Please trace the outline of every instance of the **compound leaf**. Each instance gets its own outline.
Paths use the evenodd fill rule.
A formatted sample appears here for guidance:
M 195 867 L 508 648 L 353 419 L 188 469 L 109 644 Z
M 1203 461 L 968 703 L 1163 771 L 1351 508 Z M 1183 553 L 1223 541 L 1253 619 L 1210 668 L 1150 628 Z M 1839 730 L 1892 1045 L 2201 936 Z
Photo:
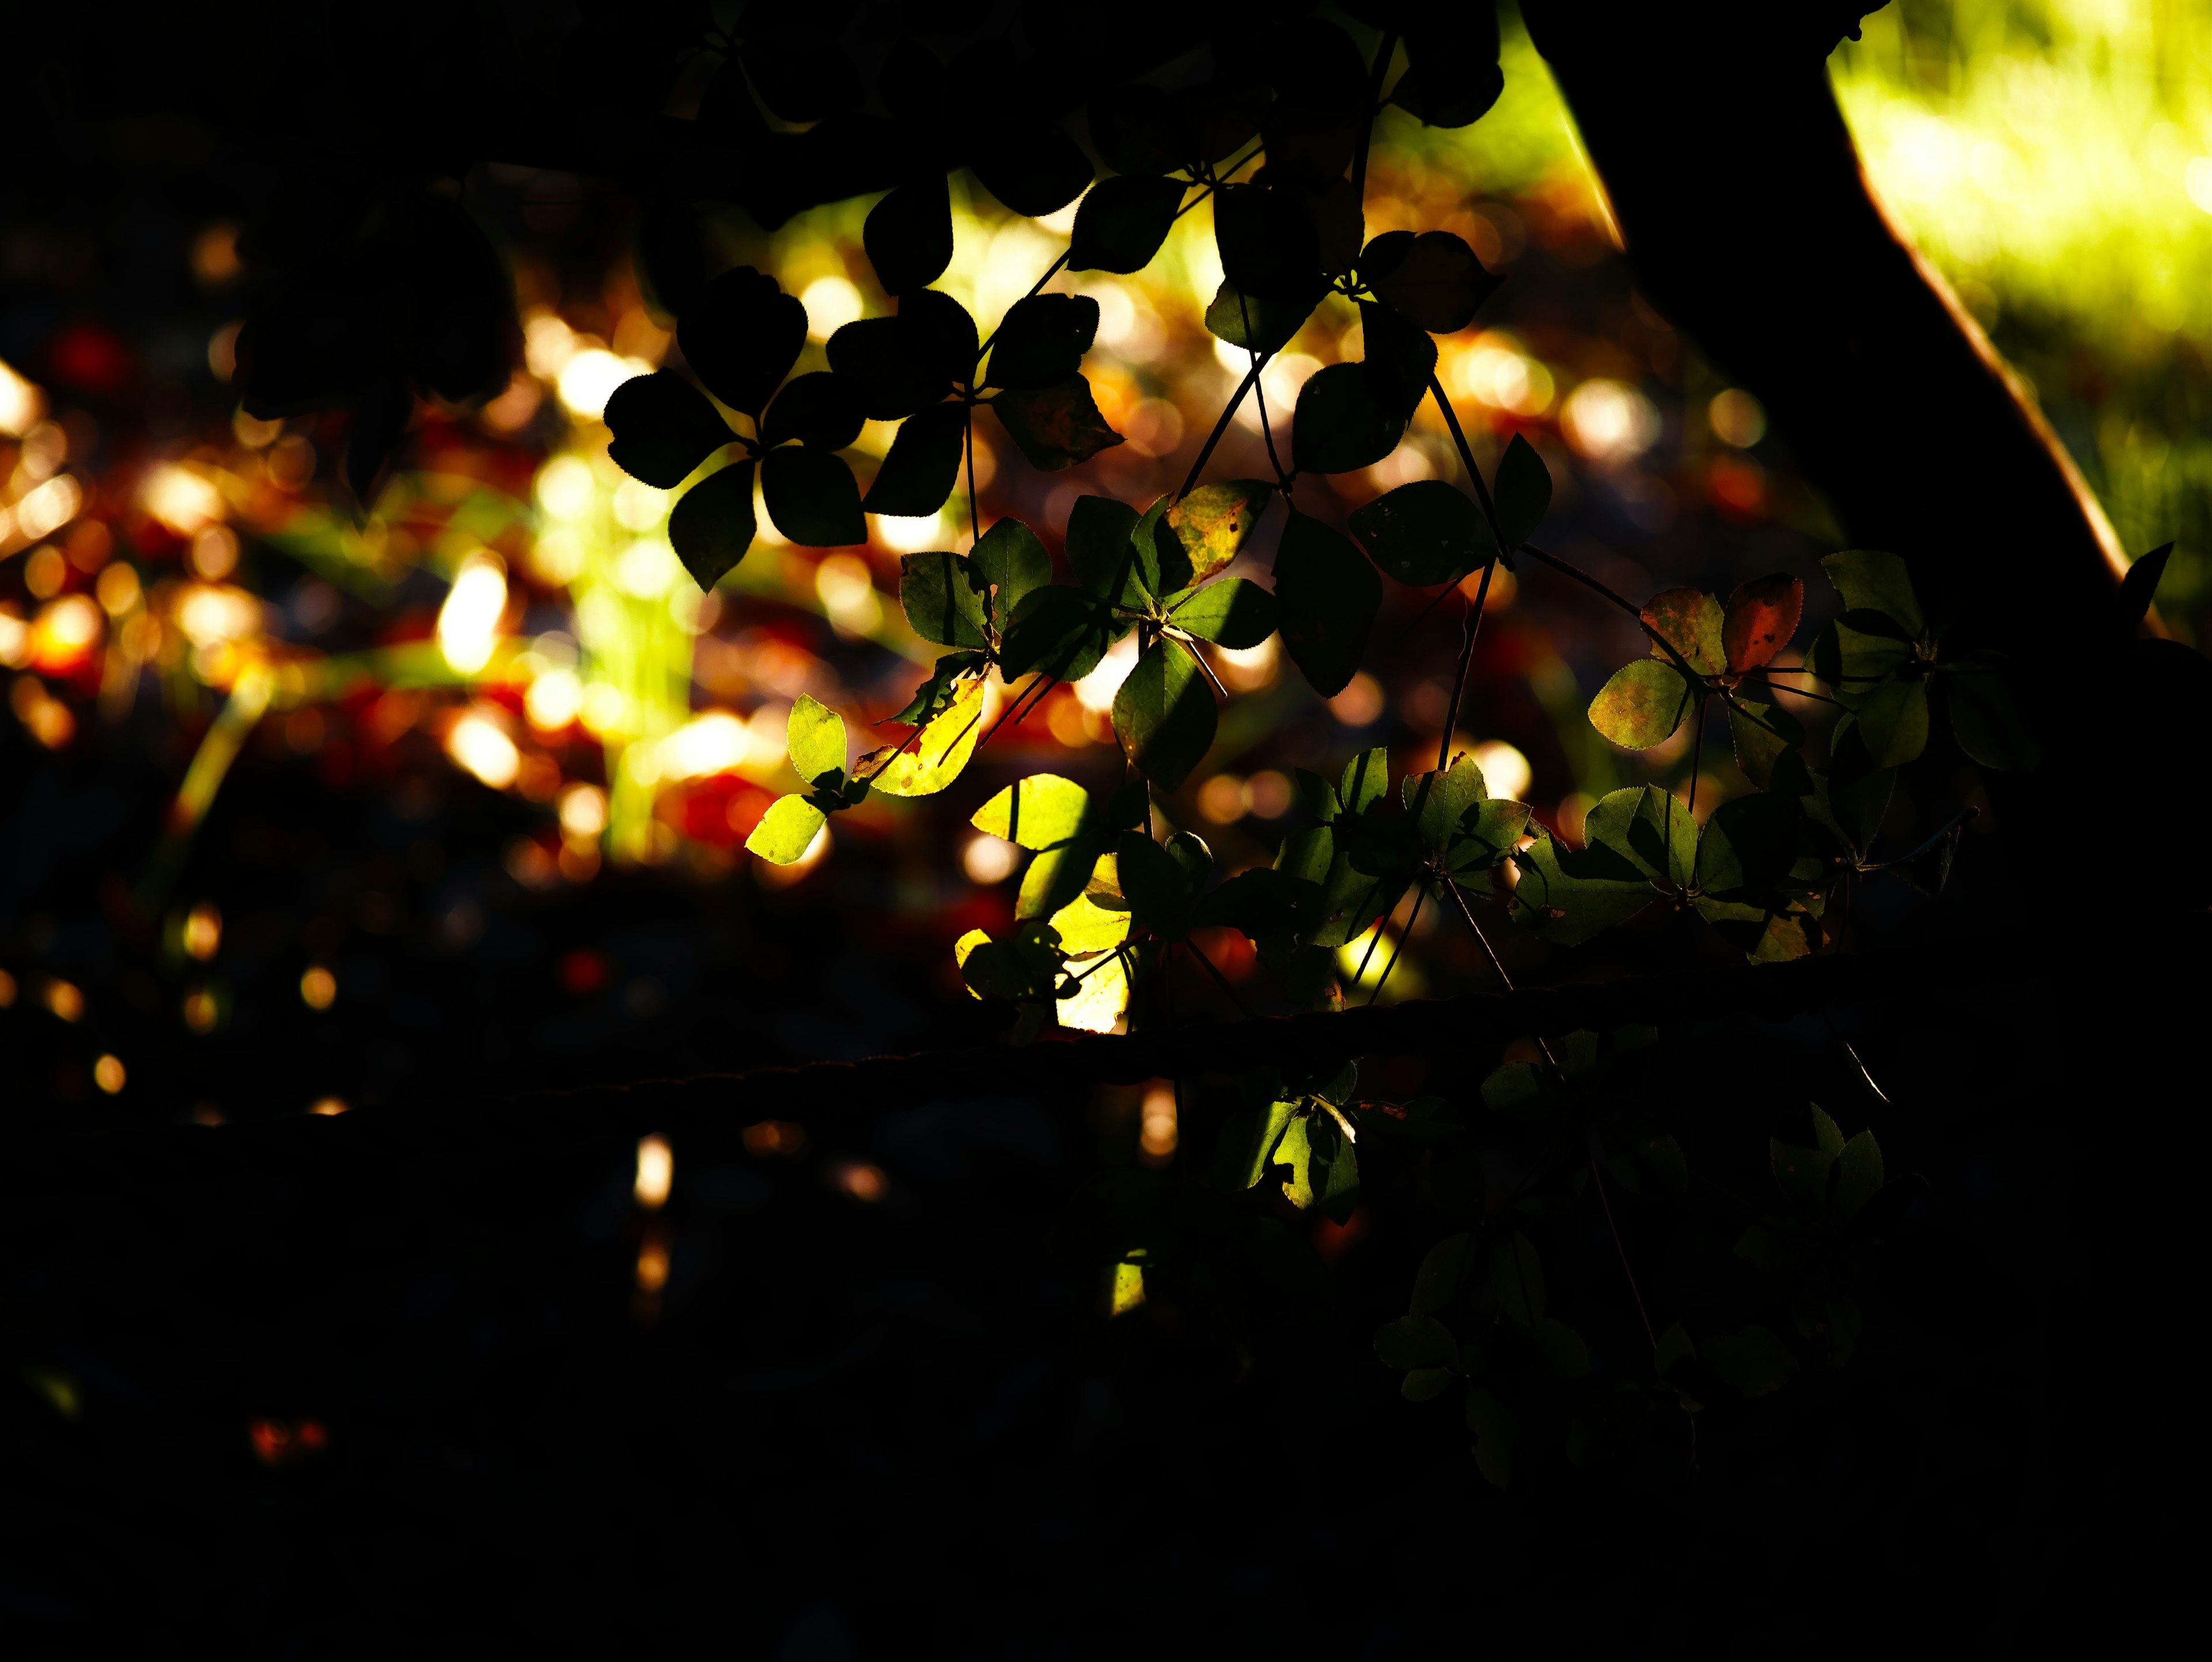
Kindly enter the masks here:
M 705 396 L 675 372 L 662 370 L 623 382 L 608 399 L 604 417 L 614 436 L 608 449 L 611 459 L 633 477 L 662 490 L 676 487 L 716 450 L 736 437 Z

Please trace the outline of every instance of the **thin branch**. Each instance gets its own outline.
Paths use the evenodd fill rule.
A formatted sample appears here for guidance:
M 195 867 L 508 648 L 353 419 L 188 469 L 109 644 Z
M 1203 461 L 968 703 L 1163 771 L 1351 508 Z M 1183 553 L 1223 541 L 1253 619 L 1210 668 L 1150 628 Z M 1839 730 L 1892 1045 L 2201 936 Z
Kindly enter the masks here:
M 1425 887 L 1416 891 L 1415 903 L 1405 929 L 1394 943 L 1393 952 L 1376 984 L 1364 1002 L 1370 1006 L 1375 1003 L 1399 960 L 1426 897 Z
M 1589 1166 L 1625 1275 L 1627 1280 L 1643 1324 L 1656 1355 L 1657 1346 L 1656 1338 L 1613 1217 L 1595 1154 L 1589 1158 Z
M 1467 624 L 1464 642 L 1456 665 L 1454 684 L 1439 743 L 1439 770 L 1449 766 L 1451 741 L 1455 730 L 1474 652 L 1497 562 L 1495 557 L 1485 563 L 1478 593 L 1474 600 Z
M 1184 944 L 1188 947 L 1193 954 L 1212 977 L 1218 986 L 1234 1008 L 1247 1019 L 1253 1019 L 1253 1013 L 1238 995 L 1222 972 L 1194 940 L 1186 937 Z
M 1194 463 L 1176 497 L 1178 502 L 1195 487 L 1206 463 L 1225 433 L 1246 393 L 1258 382 L 1261 370 L 1273 354 L 1256 355 L 1252 368 L 1225 405 L 1213 429 Z
M 1380 42 L 1370 70 L 1367 110 L 1355 156 L 1352 180 L 1355 201 L 1364 202 L 1374 119 L 1381 109 L 1383 84 L 1399 40 L 1395 31 L 1385 31 Z
M 1435 372 L 1431 370 L 1429 380 L 1430 392 L 1447 424 L 1493 538 L 1502 551 L 1505 551 L 1502 527 L 1493 502 L 1456 415 Z

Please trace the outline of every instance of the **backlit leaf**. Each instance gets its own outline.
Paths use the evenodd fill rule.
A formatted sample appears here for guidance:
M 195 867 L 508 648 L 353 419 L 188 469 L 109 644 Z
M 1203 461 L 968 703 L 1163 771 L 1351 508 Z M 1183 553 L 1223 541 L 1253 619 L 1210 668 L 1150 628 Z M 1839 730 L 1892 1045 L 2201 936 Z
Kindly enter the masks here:
M 1188 582 L 1202 581 L 1227 566 L 1249 540 L 1275 489 L 1261 480 L 1223 480 L 1201 486 L 1165 509 L 1165 521 L 1182 549 L 1190 573 Z
M 792 708 L 787 724 L 787 748 L 793 766 L 802 779 L 811 784 L 820 784 L 842 773 L 847 761 L 847 732 L 842 718 L 806 694 L 801 693 Z
M 1327 290 L 1317 277 L 1312 289 L 1286 295 L 1266 298 L 1244 295 L 1224 279 L 1206 312 L 1204 320 L 1209 332 L 1232 345 L 1263 354 L 1276 352 L 1286 344 L 1310 315 Z
M 1726 606 L 1723 635 L 1727 669 L 1737 673 L 1768 664 L 1793 637 L 1802 616 L 1804 589 L 1801 580 L 1785 574 L 1778 574 L 1741 584 L 1730 594 Z
M 1870 1129 L 1864 1129 L 1845 1142 L 1838 1158 L 1838 1179 L 1834 1204 L 1838 1221 L 1847 1223 L 1884 1184 L 1882 1155 Z
M 1051 560 L 1034 532 L 1023 522 L 1010 517 L 996 521 L 978 540 L 968 559 L 978 580 L 990 589 L 990 614 L 994 627 L 1003 633 L 1023 599 L 1051 581 Z
M 1145 598 L 1136 583 L 1137 553 L 1131 541 L 1139 517 L 1138 509 L 1112 498 L 1088 495 L 1079 497 L 1069 513 L 1064 549 L 1078 581 L 1091 594 L 1118 604 L 1137 606 Z
M 1929 734 L 1929 719 L 1927 681 L 1917 679 L 1885 681 L 1861 696 L 1855 711 L 1856 731 L 1875 767 L 1891 769 L 1916 759 L 1924 750 Z
M 1731 698 L 1728 704 L 1728 716 L 1734 752 L 1739 766 L 1753 784 L 1764 790 L 1771 788 L 1776 764 L 1784 753 L 1804 743 L 1804 730 L 1796 719 L 1781 708 L 1749 700 Z
M 1091 594 L 1069 586 L 1053 585 L 1032 590 L 1018 604 L 1002 640 L 1001 660 L 1004 673 L 1012 678 L 1039 670 L 1064 682 L 1080 679 L 1097 666 L 1110 644 L 1127 630 Z
M 1080 977 L 1073 994 L 1054 1001 L 1055 1018 L 1061 1028 L 1103 1033 L 1111 1032 L 1127 1011 L 1131 993 L 1127 956 L 1116 952 L 1110 952 L 1103 959 L 1073 968 L 1073 973 Z M 1077 950 L 1064 939 L 1062 945 L 1072 951 Z
M 1944 667 L 1942 685 L 1953 731 L 1961 748 L 1978 763 L 1988 768 L 2008 771 L 2033 771 L 2039 758 L 2039 742 L 2021 715 L 2004 673 L 1991 664 L 1977 661 Z
M 1907 636 L 1917 639 L 1925 634 L 1927 626 L 1904 561 L 1892 553 L 1873 551 L 1846 551 L 1823 557 L 1821 565 L 1841 595 L 1847 610 L 1865 610 L 1884 614 L 1899 624 Z
M 966 557 L 946 550 L 902 556 L 900 599 L 910 626 L 924 639 L 945 646 L 979 650 L 987 647 L 986 618 L 988 600 L 980 575 Z
M 1702 676 L 1717 675 L 1727 667 L 1727 654 L 1723 641 L 1724 615 L 1717 599 L 1693 587 L 1671 588 L 1657 595 L 1640 611 L 1643 622 L 1676 650 L 1695 673 Z M 1654 655 L 1662 651 L 1655 643 Z
M 747 838 L 745 845 L 749 851 L 775 865 L 790 865 L 802 859 L 827 821 L 823 811 L 799 794 L 784 794 L 772 804 Z
M 1087 380 L 1079 374 L 1056 385 L 1033 391 L 1000 393 L 989 405 L 1030 463 L 1042 471 L 1056 471 L 1085 462 L 1103 450 L 1123 442 L 1098 411 Z
M 977 830 L 1033 850 L 1050 849 L 1072 839 L 1082 827 L 1091 807 L 1089 793 L 1073 782 L 1052 774 L 1037 774 L 1000 790 L 971 817 L 970 822 Z
M 1113 728 L 1131 764 L 1164 791 L 1178 790 L 1213 741 L 1218 719 L 1212 687 L 1186 648 L 1164 639 L 1146 648 L 1117 692 L 1112 709 Z
M 1648 657 L 1631 663 L 1614 673 L 1590 704 L 1588 717 L 1596 730 L 1614 744 L 1630 750 L 1647 749 L 1667 740 L 1691 712 L 1695 702 L 1694 691 L 1670 661 Z
M 1256 584 L 1243 578 L 1224 579 L 1169 598 L 1164 604 L 1175 626 L 1195 636 L 1231 649 L 1244 649 L 1261 644 L 1276 628 L 1277 609 L 1273 595 Z
M 873 752 L 854 766 L 855 776 L 867 776 L 874 790 L 893 796 L 917 796 L 934 794 L 948 787 L 963 771 L 981 735 L 985 680 L 979 679 L 960 684 L 946 709 L 886 762 L 884 751 Z

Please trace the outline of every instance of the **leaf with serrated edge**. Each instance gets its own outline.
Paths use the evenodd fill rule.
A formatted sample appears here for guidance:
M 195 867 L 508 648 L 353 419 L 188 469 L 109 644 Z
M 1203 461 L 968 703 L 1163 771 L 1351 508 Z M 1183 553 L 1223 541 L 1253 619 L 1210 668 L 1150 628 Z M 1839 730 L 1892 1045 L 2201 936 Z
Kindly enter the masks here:
M 935 794 L 949 786 L 963 770 L 981 736 L 985 680 L 979 679 L 961 684 L 947 708 L 886 763 L 884 751 L 873 752 L 854 768 L 855 776 L 870 777 L 872 789 L 893 796 L 918 796 Z
M 1741 584 L 1730 595 L 1726 606 L 1723 631 L 1727 670 L 1736 674 L 1767 665 L 1792 639 L 1802 618 L 1804 591 L 1802 581 L 1786 574 L 1777 574 Z
M 1692 587 L 1670 588 L 1654 597 L 1639 612 L 1643 622 L 1674 648 L 1697 674 L 1708 676 L 1720 674 L 1728 666 L 1723 640 L 1724 613 L 1717 600 Z M 1665 655 L 1656 642 L 1651 651 L 1655 656 Z
M 1690 713 L 1695 701 L 1692 690 L 1671 661 L 1653 657 L 1634 661 L 1615 673 L 1593 700 L 1588 713 L 1592 726 L 1610 742 L 1629 750 L 1648 749 L 1666 740 Z
M 1164 518 L 1181 545 L 1190 568 L 1192 582 L 1200 582 L 1226 567 L 1247 543 L 1275 489 L 1259 480 L 1223 480 L 1201 486 L 1168 508 Z

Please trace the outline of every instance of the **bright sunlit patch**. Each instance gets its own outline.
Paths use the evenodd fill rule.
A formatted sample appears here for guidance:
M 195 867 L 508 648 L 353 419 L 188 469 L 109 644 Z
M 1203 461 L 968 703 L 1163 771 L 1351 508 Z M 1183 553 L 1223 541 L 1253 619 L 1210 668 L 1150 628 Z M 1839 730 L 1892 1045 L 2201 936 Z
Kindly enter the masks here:
M 532 727 L 544 733 L 559 732 L 574 720 L 581 709 L 584 695 L 583 682 L 572 668 L 560 667 L 546 670 L 532 681 L 525 697 L 525 712 Z
M 875 540 L 884 547 L 895 552 L 909 553 L 951 547 L 956 534 L 951 518 L 941 510 L 929 516 L 872 516 Z
M 1255 647 L 1244 648 L 1213 648 L 1211 655 L 1221 679 L 1231 691 L 1242 693 L 1257 692 L 1273 685 L 1279 674 L 1280 659 L 1279 636 L 1272 634 Z
M 50 1012 L 64 1021 L 74 1023 L 81 1020 L 84 1013 L 85 1002 L 82 991 L 73 983 L 57 978 L 47 980 L 43 991 L 43 1001 Z
M 1582 454 L 1603 465 L 1630 460 L 1650 447 L 1660 434 L 1660 417 L 1650 400 L 1636 390 L 1615 380 L 1599 378 L 1583 382 L 1567 399 L 1562 411 L 1562 427 L 1570 443 Z
M 1165 1165 L 1172 1157 L 1177 1147 L 1179 1135 L 1177 1110 L 1174 1087 L 1167 1081 L 1157 1081 L 1148 1088 L 1142 1102 L 1139 1137 L 1139 1157 L 1144 1164 L 1155 1167 Z
M 520 750 L 491 715 L 474 709 L 459 717 L 447 734 L 446 749 L 455 762 L 485 784 L 495 789 L 504 789 L 514 783 L 521 766 Z
M 2189 161 L 2184 174 L 2185 192 L 2192 204 L 2207 214 L 2212 214 L 2212 156 L 2199 156 Z
M 139 604 L 143 597 L 143 588 L 136 569 L 129 564 L 119 561 L 105 568 L 100 574 L 95 587 L 95 595 L 102 607 L 112 617 L 119 618 Z
M 1138 638 L 1133 631 L 1115 642 L 1092 672 L 1073 684 L 1074 694 L 1085 709 L 1102 713 L 1109 712 L 1121 685 L 1134 667 L 1138 658 Z
M 82 489 L 74 477 L 64 473 L 36 487 L 15 505 L 14 514 L 18 533 L 25 538 L 33 539 L 52 534 L 74 519 L 82 504 Z
M 667 1202 L 672 1184 L 673 1157 L 672 1147 L 665 1137 L 654 1133 L 641 1139 L 637 1146 L 633 1192 L 637 1206 L 647 1210 L 657 1210 Z
M 685 576 L 672 548 L 663 539 L 641 539 L 629 544 L 617 558 L 614 567 L 615 585 L 635 598 L 649 600 L 664 599 Z
M 864 302 L 859 289 L 846 277 L 828 274 L 810 283 L 799 296 L 806 314 L 809 338 L 820 343 L 827 340 L 836 330 L 861 318 Z
M 237 534 L 226 526 L 211 524 L 194 536 L 187 557 L 190 568 L 196 575 L 206 581 L 218 582 L 230 576 L 238 566 L 240 550 Z
M 340 1116 L 349 1111 L 349 1105 L 343 1099 L 335 1096 L 325 1096 L 312 1104 L 307 1111 L 311 1116 L 330 1117 Z
M 962 853 L 963 868 L 970 880 L 979 885 L 988 886 L 1001 882 L 1013 872 L 1018 859 L 1016 844 L 996 837 L 979 832 L 968 840 Z
M 1220 773 L 1206 781 L 1198 792 L 1198 807 L 1201 817 L 1216 825 L 1231 825 L 1244 816 L 1249 807 L 1249 794 L 1245 780 L 1232 773 Z
M 1534 776 L 1530 762 L 1522 752 L 1503 740 L 1492 739 L 1474 745 L 1468 752 L 1482 772 L 1487 793 L 1492 799 L 1522 801 Z
M 1385 701 L 1382 687 L 1374 677 L 1364 672 L 1356 674 L 1343 690 L 1327 702 L 1332 714 L 1338 721 L 1347 728 L 1364 728 L 1376 721 L 1383 711 Z
M 883 612 L 867 563 L 853 555 L 841 553 L 827 556 L 817 566 L 815 575 L 816 592 L 833 624 L 849 635 L 866 635 L 881 625 Z
M 556 387 L 562 404 L 577 417 L 595 420 L 602 417 L 608 399 L 617 388 L 630 379 L 651 373 L 652 366 L 639 360 L 623 358 L 602 348 L 594 347 L 575 353 L 559 371 Z
M 148 513 L 179 535 L 191 536 L 222 518 L 223 506 L 220 491 L 213 483 L 201 474 L 179 464 L 162 464 L 150 470 L 141 486 L 140 500 Z
M 204 902 L 192 907 L 185 920 L 180 934 L 181 944 L 185 952 L 193 959 L 204 961 L 212 959 L 219 948 L 222 928 L 220 911 L 212 903 Z
M 438 615 L 436 632 L 441 652 L 457 674 L 474 675 L 489 662 L 496 644 L 499 622 L 507 605 L 507 591 L 504 565 L 496 554 L 481 549 L 465 558 Z
M 0 435 L 11 438 L 21 437 L 44 416 L 45 401 L 40 388 L 4 362 L 0 361 Z
M 249 636 L 258 631 L 262 618 L 259 603 L 252 594 L 240 587 L 197 583 L 186 585 L 176 598 L 174 615 L 177 624 L 195 647 L 206 648 Z
M 303 1003 L 309 1008 L 319 1011 L 329 1009 L 336 999 L 337 987 L 334 974 L 326 967 L 316 965 L 303 972 L 300 984 L 300 994 Z
M 92 598 L 80 594 L 63 597 L 43 610 L 34 625 L 33 657 L 76 660 L 100 638 L 103 615 Z
M 575 783 L 564 789 L 560 795 L 556 813 L 564 834 L 573 838 L 595 838 L 604 832 L 607 821 L 607 799 L 605 791 L 589 783 Z
M 653 531 L 665 521 L 672 493 L 634 479 L 625 479 L 613 492 L 612 507 L 616 521 L 629 531 L 642 533 Z
M 127 1076 L 124 1063 L 112 1054 L 102 1054 L 96 1061 L 94 1067 L 94 1083 L 102 1093 L 111 1095 L 118 1094 L 124 1089 Z
M 555 519 L 573 520 L 582 518 L 591 508 L 597 488 L 589 465 L 578 456 L 565 454 L 550 459 L 538 472 L 534 491 L 541 507 Z
M 1261 819 L 1276 819 L 1287 813 L 1293 801 L 1293 790 L 1289 778 L 1281 772 L 1270 769 L 1254 774 L 1246 783 L 1251 813 Z
M 706 776 L 740 768 L 754 752 L 753 735 L 747 723 L 728 710 L 705 711 L 660 740 L 657 750 L 662 781 L 674 781 Z

